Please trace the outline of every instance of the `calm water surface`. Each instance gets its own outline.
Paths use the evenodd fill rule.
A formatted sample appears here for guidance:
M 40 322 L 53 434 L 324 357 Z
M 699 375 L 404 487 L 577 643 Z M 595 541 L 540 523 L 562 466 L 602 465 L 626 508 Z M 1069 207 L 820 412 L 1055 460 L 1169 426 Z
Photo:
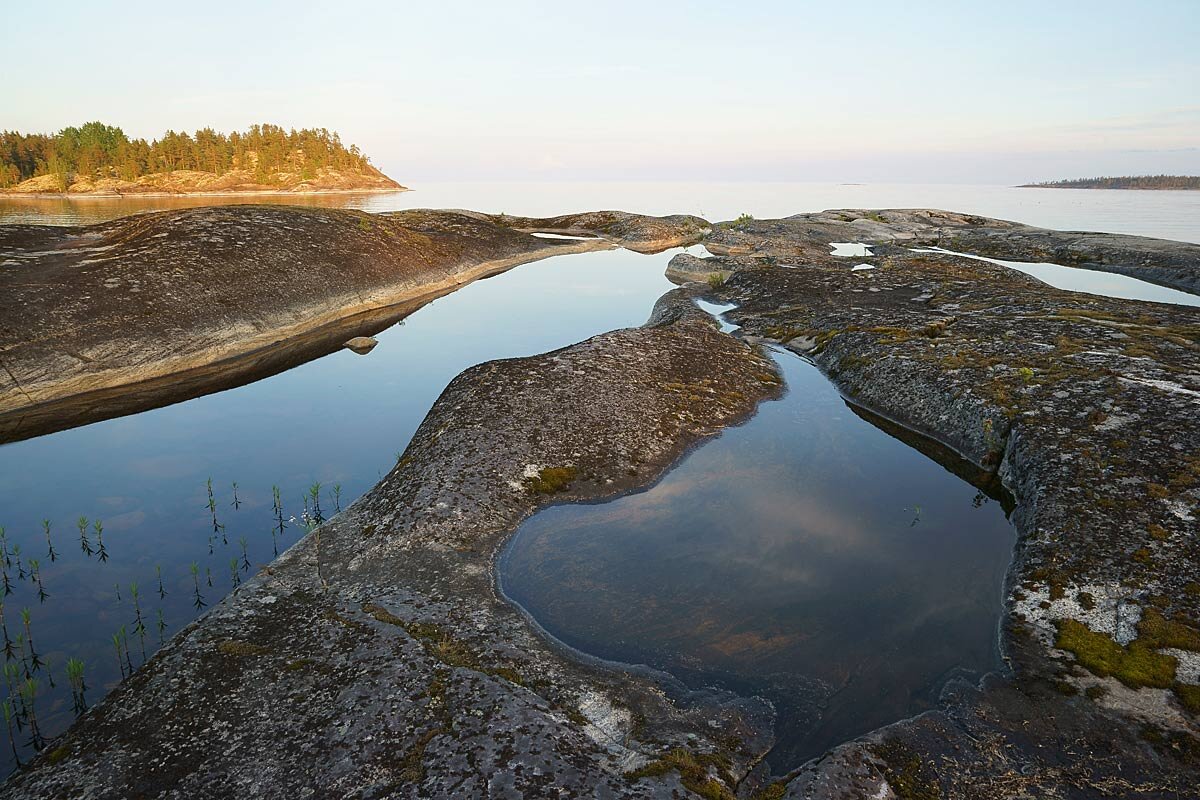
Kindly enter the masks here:
M 1001 506 L 941 466 L 859 417 L 814 366 L 791 354 L 777 354 L 789 391 L 782 400 L 765 404 L 749 422 L 702 446 L 653 488 L 605 504 L 551 507 L 526 520 L 506 549 L 499 565 L 504 593 L 527 609 L 550 633 L 575 648 L 613 660 L 647 664 L 676 673 L 695 686 L 714 684 L 770 698 L 779 708 L 778 743 L 770 764 L 782 773 L 834 744 L 931 707 L 947 677 L 977 675 L 999 666 L 996 644 L 1003 580 L 1015 538 Z
M 22 221 L 67 224 L 105 220 L 131 213 L 227 202 L 246 203 L 273 202 L 355 208 L 376 212 L 409 208 L 463 208 L 520 215 L 545 216 L 585 210 L 616 209 L 652 214 L 693 213 L 714 221 L 734 218 L 745 212 L 764 219 L 835 208 L 900 208 L 931 207 L 1008 219 L 1045 227 L 1125 233 L 1200 243 L 1200 192 L 1023 189 L 1001 186 L 898 184 L 642 182 L 474 183 L 449 182 L 422 184 L 410 192 L 381 194 L 236 198 L 188 198 L 35 200 L 0 197 L 0 223 Z
M 72 701 L 63 670 L 68 657 L 85 661 L 89 704 L 97 700 L 122 677 L 111 637 L 124 625 L 134 666 L 142 661 L 142 637 L 137 634 L 131 584 L 137 583 L 147 656 L 159 645 L 159 611 L 167 638 L 199 613 L 191 564 L 197 565 L 201 600 L 209 606 L 301 535 L 306 493 L 316 481 L 325 517 L 369 489 L 392 465 L 445 385 L 462 370 L 481 361 L 541 353 L 611 329 L 644 323 L 657 297 L 672 287 L 662 275 L 669 253 L 656 257 L 611 251 L 550 258 L 471 285 L 418 311 L 402 323 L 378 335 L 379 345 L 365 357 L 344 350 L 257 383 L 182 403 L 0 447 L 0 525 L 5 527 L 14 593 L 2 600 L 8 631 L 14 641 L 21 629 L 20 610 L 28 607 L 35 650 L 55 677 L 55 689 L 39 671 L 39 715 L 45 734 L 61 731 L 72 717 Z M 85 555 L 75 523 L 86 516 L 89 546 L 98 549 L 93 523 L 101 519 L 107 562 Z M 272 485 L 280 488 L 286 518 L 297 517 L 273 543 Z M 28 572 L 31 558 L 38 560 L 46 600 L 41 602 L 35 580 L 17 577 Z M 205 482 L 212 478 L 217 522 L 224 530 L 215 531 Z M 41 520 L 49 519 L 56 558 L 52 563 Z
M 597 653 L 670 665 L 694 682 L 722 682 L 775 697 L 786 715 L 780 764 L 928 704 L 947 673 L 991 668 L 1001 576 L 1012 540 L 1002 513 L 963 482 L 853 415 L 814 368 L 786 354 L 780 357 L 791 391 L 748 424 L 701 448 L 653 490 L 603 506 L 551 509 L 527 523 L 506 561 L 506 584 L 555 634 Z M 527 265 L 440 299 L 379 336 L 380 345 L 365 358 L 342 351 L 262 381 L 187 402 L 0 447 L 0 516 L 13 592 L 2 600 L 9 641 L 26 648 L 20 610 L 28 608 L 33 645 L 45 667 L 37 671 L 37 708 L 44 735 L 62 730 L 73 715 L 64 667 L 68 657 L 86 662 L 87 703 L 93 703 L 141 658 L 303 533 L 304 496 L 315 482 L 325 517 L 369 489 L 391 466 L 444 386 L 462 369 L 484 360 L 543 352 L 618 327 L 642 323 L 668 284 L 662 276 L 668 257 L 609 252 L 567 256 Z M 716 220 L 747 212 L 763 218 L 833 207 L 938 206 L 1056 227 L 1108 230 L 1200 241 L 1200 193 L 1039 191 L 986 187 L 854 186 L 807 184 L 440 184 L 403 194 L 275 198 L 276 202 L 386 210 L 413 207 L 462 207 L 535 215 L 608 207 L 655 213 L 690 211 Z M 27 201 L 0 199 L 0 222 L 31 221 L 72 224 L 143 211 L 219 202 L 207 199 Z M 280 489 L 287 529 L 273 537 L 272 486 Z M 98 560 L 97 520 L 101 521 L 106 561 Z M 87 518 L 86 556 L 75 523 Z M 120 658 L 111 637 L 123 629 Z M 205 484 L 212 478 L 214 517 Z M 588 584 L 606 590 L 588 598 Z

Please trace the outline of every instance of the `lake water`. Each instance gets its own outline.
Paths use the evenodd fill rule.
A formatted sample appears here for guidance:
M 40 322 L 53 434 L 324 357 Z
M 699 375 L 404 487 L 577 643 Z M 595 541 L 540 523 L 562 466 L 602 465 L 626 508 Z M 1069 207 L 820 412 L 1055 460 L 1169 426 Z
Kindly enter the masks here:
M 700 448 L 651 489 L 600 505 L 557 506 L 539 512 L 522 525 L 500 559 L 501 588 L 556 637 L 579 650 L 612 660 L 647 664 L 676 674 L 695 687 L 714 684 L 771 699 L 779 709 L 778 744 L 769 761 L 779 775 L 844 740 L 931 707 L 947 677 L 976 676 L 999 666 L 997 643 L 1003 579 L 1015 538 L 1000 504 L 924 455 L 859 417 L 815 366 L 789 353 L 777 353 L 788 391 L 783 399 L 763 405 L 755 417 Z
M 374 212 L 410 208 L 464 208 L 517 215 L 544 216 L 585 210 L 616 209 L 651 214 L 694 213 L 712 221 L 732 219 L 745 212 L 762 219 L 835 208 L 939 208 L 1012 220 L 1052 228 L 1126 233 L 1200 243 L 1200 191 L 1151 191 L 1030 189 L 996 186 L 896 184 L 776 183 L 638 183 L 616 182 L 576 183 L 422 183 L 415 191 L 385 194 L 234 198 L 71 199 L 16 199 L 0 196 L 0 222 L 37 221 L 59 224 L 99 221 L 141 211 L 230 202 L 280 202 L 363 209 Z
M 779 758 L 787 761 L 880 720 L 929 703 L 943 666 L 975 672 L 993 665 L 999 577 L 1007 563 L 1010 535 L 995 502 L 975 507 L 976 490 L 854 415 L 811 365 L 780 355 L 791 391 L 754 421 L 701 448 L 652 491 L 600 507 L 549 509 L 517 541 L 533 546 L 526 574 L 547 576 L 550 552 L 577 583 L 582 552 L 597 558 L 592 579 L 609 582 L 606 603 L 586 629 L 575 632 L 561 615 L 538 618 L 566 639 L 639 660 L 676 664 L 692 680 L 719 680 L 786 700 L 780 686 L 796 690 Z M 280 489 L 285 520 L 304 517 L 306 494 L 315 482 L 325 517 L 361 494 L 387 472 L 444 386 L 461 370 L 480 361 L 543 352 L 613 328 L 641 324 L 668 285 L 662 274 L 671 253 L 648 257 L 620 251 L 561 257 L 527 265 L 441 298 L 378 336 L 380 345 L 367 356 L 338 352 L 256 383 L 151 411 L 0 446 L 0 517 L 13 593 L 4 598 L 4 623 L 13 645 L 24 631 L 20 610 L 29 609 L 31 635 L 40 660 L 37 708 L 44 734 L 60 732 L 72 717 L 71 693 L 63 670 L 68 658 L 83 659 L 91 704 L 159 642 L 179 629 L 304 532 L 300 518 L 274 537 L 273 485 Z M 1112 230 L 1200 241 L 1200 193 L 1047 191 L 978 187 L 871 187 L 806 184 L 444 184 L 391 195 L 343 195 L 275 200 L 379 211 L 417 206 L 460 207 L 536 215 L 606 207 L 661 213 L 691 211 L 716 220 L 747 212 L 764 217 L 835 207 L 938 206 L 1055 226 Z M 0 200 L 0 222 L 41 221 L 68 224 L 148 210 L 219 201 Z M 889 693 L 875 717 L 857 678 L 842 710 L 813 717 L 813 705 L 855 675 L 872 674 L 882 653 L 897 664 L 898 682 L 878 684 Z M 616 561 L 638 546 L 669 561 L 657 568 L 663 593 L 648 599 L 648 562 L 622 577 Z M 574 550 L 572 529 L 598 530 L 588 514 L 617 515 L 604 529 L 609 548 Z M 694 618 L 744 627 L 745 653 L 739 654 L 735 629 L 688 631 L 677 622 L 690 601 Z M 808 633 L 831 648 L 826 666 L 808 661 L 799 642 Z M 863 577 L 828 595 L 818 589 L 838 575 Z M 624 608 L 630 632 L 615 636 L 613 608 Z M 663 642 L 653 642 L 653 605 L 662 607 Z M 700 492 L 687 501 L 663 497 L 668 488 Z M 925 615 L 945 626 L 944 638 L 922 626 Z M 101 520 L 106 561 L 100 562 L 95 520 Z M 977 576 L 972 590 L 947 565 Z M 86 555 L 75 523 L 86 517 Z M 536 580 L 523 599 L 537 609 Z M 120 659 L 111 637 L 125 629 Z M 722 579 L 696 584 L 696 570 Z M 639 545 L 633 532 L 657 526 Z M 51 559 L 42 520 L 50 522 Z M 734 585 L 747 597 L 727 597 Z

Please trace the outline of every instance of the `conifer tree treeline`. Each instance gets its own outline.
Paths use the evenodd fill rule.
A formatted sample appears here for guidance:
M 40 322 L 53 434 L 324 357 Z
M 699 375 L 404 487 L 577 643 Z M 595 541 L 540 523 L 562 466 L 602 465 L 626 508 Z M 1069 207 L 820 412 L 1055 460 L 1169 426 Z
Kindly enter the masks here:
M 1062 180 L 1027 184 L 1028 187 L 1045 188 L 1084 188 L 1107 189 L 1154 189 L 1167 190 L 1200 189 L 1200 177 L 1194 176 L 1162 175 L 1099 177 L 1095 178 Z
M 14 131 L 0 131 L 0 188 L 13 186 L 31 177 L 56 174 L 63 188 L 84 177 L 91 179 L 110 178 L 132 181 L 144 175 L 181 170 L 194 170 L 223 174 L 235 169 L 253 171 L 255 183 L 270 184 L 278 182 L 277 173 L 297 175 L 303 180 L 314 178 L 322 168 L 379 175 L 356 145 L 344 146 L 337 134 L 324 129 L 287 130 L 271 124 L 255 125 L 245 132 L 226 135 L 207 127 L 192 134 L 169 131 L 158 140 L 130 139 L 120 128 L 93 121 L 78 127 L 67 127 L 55 134 L 24 134 Z

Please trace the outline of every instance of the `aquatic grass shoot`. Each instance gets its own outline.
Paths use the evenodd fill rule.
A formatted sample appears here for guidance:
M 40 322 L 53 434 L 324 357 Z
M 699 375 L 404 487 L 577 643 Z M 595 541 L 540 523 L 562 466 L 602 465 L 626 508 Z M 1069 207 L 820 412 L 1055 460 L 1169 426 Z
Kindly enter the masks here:
M 42 523 L 48 550 L 48 557 L 52 563 L 56 561 L 58 556 L 57 551 L 54 549 L 51 538 L 51 521 L 48 519 L 43 519 Z
M 80 516 L 76 522 L 79 533 L 81 551 L 85 556 L 90 557 L 93 553 L 88 533 L 89 520 L 85 516 Z
M 139 589 L 137 583 L 130 583 L 130 592 L 135 612 L 135 617 L 133 625 L 134 632 L 138 635 L 143 662 L 146 660 L 145 640 L 146 630 L 144 623 L 140 606 L 140 598 Z
M 44 587 L 41 576 L 40 561 L 36 559 L 31 559 L 29 563 L 30 565 L 30 574 L 36 585 L 40 603 L 44 603 L 49 596 Z
M 94 529 L 97 539 L 97 554 L 100 562 L 107 562 L 108 556 L 102 537 L 103 531 L 102 521 L 98 519 L 94 521 Z
M 193 604 L 194 608 L 198 610 L 206 606 L 204 598 L 200 591 L 199 568 L 197 562 L 192 562 L 190 566 L 190 571 L 192 575 L 194 583 L 194 593 Z
M 72 695 L 73 710 L 76 717 L 82 715 L 87 708 L 85 695 L 87 688 L 84 672 L 85 668 L 84 662 L 77 658 L 69 658 L 66 663 L 66 672 Z
M 29 653 L 29 662 L 30 666 L 34 672 L 38 671 L 43 665 L 41 660 L 35 649 L 31 631 L 31 616 L 28 608 L 24 608 L 21 613 L 24 631 L 24 638 L 27 642 Z

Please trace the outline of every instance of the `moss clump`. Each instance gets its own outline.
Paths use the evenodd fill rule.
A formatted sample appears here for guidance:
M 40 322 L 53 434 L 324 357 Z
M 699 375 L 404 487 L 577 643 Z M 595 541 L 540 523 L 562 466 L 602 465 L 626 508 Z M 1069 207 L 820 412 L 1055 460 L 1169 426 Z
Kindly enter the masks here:
M 941 796 L 940 786 L 926 768 L 920 756 L 904 743 L 897 739 L 890 739 L 871 747 L 872 753 L 884 763 L 884 771 L 887 782 L 897 797 L 903 800 L 939 800 Z
M 244 641 L 231 639 L 222 641 L 217 645 L 217 649 L 221 654 L 226 655 L 242 657 L 263 655 L 269 652 L 269 648 Z
M 541 469 L 537 475 L 526 479 L 525 483 L 529 490 L 536 494 L 554 494 L 563 492 L 570 488 L 571 483 L 576 479 L 578 472 L 576 468 L 571 466 L 549 467 Z
M 1072 653 L 1080 664 L 1093 673 L 1102 677 L 1114 677 L 1130 688 L 1148 687 L 1168 688 L 1173 684 L 1177 665 L 1176 658 L 1157 652 L 1139 638 L 1125 648 L 1106 635 L 1092 631 L 1085 625 L 1073 619 L 1059 620 L 1055 647 Z
M 1191 714 L 1200 716 L 1200 686 L 1178 683 L 1172 688 L 1181 705 Z
M 1076 599 L 1082 609 L 1091 610 L 1096 607 L 1095 597 L 1090 593 L 1085 591 L 1081 591 L 1076 594 Z
M 674 771 L 678 773 L 683 786 L 690 791 L 709 800 L 735 800 L 736 796 L 728 787 L 733 785 L 733 781 L 728 771 L 729 765 L 727 760 L 717 754 L 701 754 L 693 753 L 683 748 L 675 748 L 660 758 L 638 769 L 626 773 L 626 778 L 632 782 L 649 777 L 659 777 Z M 711 777 L 713 770 L 721 776 L 721 780 Z
M 719 289 L 725 285 L 725 278 L 722 273 L 718 272 L 713 273 L 709 274 L 706 280 L 710 288 L 714 290 Z
M 57 764 L 66 758 L 70 753 L 70 749 L 69 745 L 63 745 L 48 753 L 47 758 L 50 764 Z
M 786 794 L 787 790 L 787 784 L 783 781 L 779 781 L 770 784 L 756 792 L 751 796 L 751 800 L 782 800 Z
M 1176 620 L 1167 619 L 1156 608 L 1146 608 L 1138 625 L 1139 641 L 1145 642 L 1147 646 L 1154 648 L 1172 648 L 1200 652 L 1200 631 Z

